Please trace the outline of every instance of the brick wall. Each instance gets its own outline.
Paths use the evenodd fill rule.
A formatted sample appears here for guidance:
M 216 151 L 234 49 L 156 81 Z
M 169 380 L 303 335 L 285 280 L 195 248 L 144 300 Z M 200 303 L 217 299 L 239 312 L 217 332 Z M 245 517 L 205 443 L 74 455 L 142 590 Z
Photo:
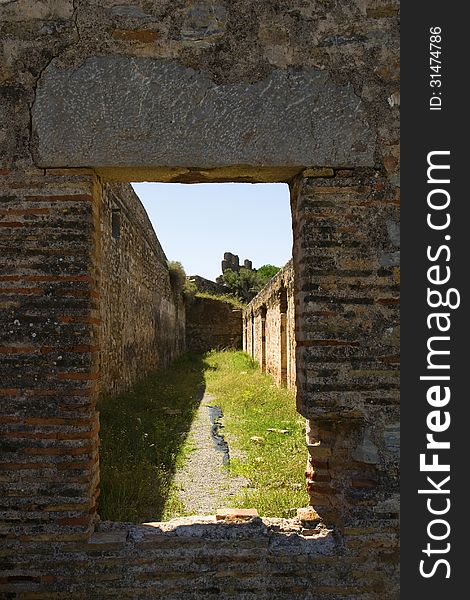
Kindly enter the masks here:
M 106 393 L 116 393 L 127 389 L 148 372 L 167 365 L 184 351 L 185 341 L 185 311 L 181 290 L 172 289 L 166 258 L 143 206 L 129 184 L 104 184 L 102 196 L 101 227 L 102 255 L 101 296 L 102 341 L 101 346 L 101 392 Z
M 387 527 L 397 527 L 399 492 L 399 275 L 398 202 L 396 191 L 378 171 L 364 169 L 335 171 L 330 177 L 301 177 L 293 188 L 294 263 L 296 267 L 297 395 L 298 409 L 309 421 L 307 436 L 310 456 L 307 468 L 308 487 L 312 502 L 324 515 L 348 527 L 379 527 L 384 518 Z
M 219 349 L 230 348 L 237 349 L 242 347 L 242 326 L 241 309 L 237 309 L 230 302 L 209 298 L 194 297 L 188 304 L 186 314 L 186 343 L 188 351 L 199 353 L 203 353 L 213 349 Z
M 272 375 L 277 384 L 295 388 L 296 384 L 295 338 L 294 281 L 294 271 L 293 262 L 289 261 L 284 268 L 279 271 L 247 306 L 243 312 L 244 349 L 257 360 L 263 371 Z
M 99 381 L 100 317 L 99 274 L 99 204 L 96 200 L 100 186 L 95 177 L 86 173 L 69 178 L 32 169 L 27 172 L 4 172 L 0 184 L 2 189 L 1 244 L 2 359 L 0 482 L 1 511 L 0 534 L 3 538 L 46 540 L 72 539 L 87 536 L 94 522 L 98 481 L 98 416 L 96 410 L 97 385 Z
M 379 600 L 396 597 L 390 549 L 394 542 L 394 535 L 383 536 L 379 545 L 373 532 L 361 537 L 351 532 L 350 543 L 354 550 L 347 550 L 332 532 L 324 528 L 310 528 L 296 520 L 256 518 L 249 522 L 216 522 L 214 517 L 195 517 L 145 525 L 105 524 L 86 542 L 54 543 L 54 555 L 45 544 L 37 544 L 30 555 L 16 554 L 10 580 L 1 584 L 6 597 L 15 597 L 24 599 L 69 598 L 80 600 L 88 598 L 169 598 L 179 600 L 222 597 L 232 600 L 263 600 L 299 598 L 305 600 Z M 17 549 L 10 541 L 3 547 L 13 553 Z

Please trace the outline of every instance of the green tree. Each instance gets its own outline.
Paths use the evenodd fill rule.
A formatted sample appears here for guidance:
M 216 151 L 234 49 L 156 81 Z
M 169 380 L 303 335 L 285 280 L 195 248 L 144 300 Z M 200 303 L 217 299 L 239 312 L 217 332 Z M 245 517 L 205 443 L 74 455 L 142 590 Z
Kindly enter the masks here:
M 234 294 L 242 300 L 248 302 L 253 298 L 280 269 L 272 265 L 264 265 L 257 270 L 252 270 L 241 267 L 238 273 L 228 269 L 224 272 L 221 279 L 224 284 L 228 289 L 229 293 Z
M 190 281 L 187 277 L 183 265 L 177 261 L 168 261 L 168 267 L 171 286 L 175 293 L 182 293 L 184 297 L 187 301 L 193 298 L 197 292 L 197 288 L 194 282 Z
M 258 269 L 256 271 L 258 278 L 259 282 L 263 287 L 281 268 L 270 264 L 267 264 L 262 266 Z

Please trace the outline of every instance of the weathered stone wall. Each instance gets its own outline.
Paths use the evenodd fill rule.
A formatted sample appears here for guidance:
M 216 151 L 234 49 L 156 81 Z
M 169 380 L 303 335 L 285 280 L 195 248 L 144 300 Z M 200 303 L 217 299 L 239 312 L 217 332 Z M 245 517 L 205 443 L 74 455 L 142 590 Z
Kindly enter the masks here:
M 303 177 L 296 182 L 292 195 L 294 236 L 293 260 L 296 266 L 297 409 L 309 420 L 307 435 L 310 455 L 307 473 L 311 501 L 326 518 L 339 519 L 344 527 L 363 527 L 366 522 L 373 528 L 397 526 L 399 495 L 399 273 L 398 201 L 396 191 L 377 170 L 348 170 L 335 171 L 332 177 Z
M 295 329 L 295 304 L 294 273 L 293 262 L 289 261 L 267 284 L 259 293 L 246 307 L 243 312 L 244 336 L 243 349 L 258 361 L 263 371 L 272 375 L 277 384 L 295 388 L 296 384 Z
M 223 349 L 227 348 L 238 349 L 242 347 L 242 311 L 229 302 L 221 300 L 196 296 L 190 302 L 186 310 L 186 345 L 189 352 L 204 353 L 212 349 Z
M 336 528 L 344 544 L 335 556 L 315 559 L 290 547 L 276 566 L 278 575 L 286 568 L 292 577 L 285 597 L 378 600 L 397 598 L 398 422 L 398 266 L 399 4 L 396 0 L 258 0 L 180 0 L 14 0 L 0 5 L 0 173 L 2 204 L 2 365 L 0 486 L 3 569 L 0 590 L 14 597 L 89 597 L 99 582 L 102 597 L 156 595 L 169 586 L 178 567 L 184 574 L 181 585 L 186 599 L 198 576 L 188 577 L 193 564 L 200 564 L 224 584 L 224 594 L 236 596 L 241 574 L 231 584 L 223 563 L 203 563 L 212 542 L 197 540 L 198 561 L 185 562 L 184 547 L 195 540 L 188 529 L 149 560 L 146 545 L 90 549 L 88 540 L 94 526 L 99 477 L 97 396 L 99 377 L 101 292 L 100 178 L 124 181 L 289 181 L 292 190 L 297 354 L 297 394 L 299 411 L 310 421 L 309 485 L 312 502 Z M 267 559 L 253 564 L 253 581 L 265 578 Z M 278 544 L 270 540 L 265 556 L 271 558 Z M 320 575 L 332 581 L 330 590 L 321 589 Z M 197 596 L 210 597 L 215 591 L 206 586 Z M 131 565 L 153 563 L 138 574 Z M 244 551 L 238 547 L 234 561 L 242 561 Z M 278 582 L 271 570 L 267 583 Z M 123 569 L 130 576 L 121 583 Z
M 394 573 L 389 556 L 393 538 L 389 535 L 381 540 L 381 545 L 377 548 L 377 538 L 369 551 L 361 547 L 367 539 L 351 531 L 350 543 L 354 550 L 347 551 L 331 531 L 311 528 L 294 520 L 257 518 L 249 522 L 217 522 L 214 517 L 176 519 L 170 522 L 136 526 L 125 524 L 103 523 L 87 542 L 35 543 L 32 555 L 17 554 L 18 544 L 8 540 L 2 549 L 15 554 L 15 579 L 1 583 L 6 598 L 16 597 L 25 600 L 59 598 L 78 600 L 101 598 L 196 600 L 214 598 L 241 600 L 380 600 L 390 597 L 390 583 L 383 576 Z
M 143 206 L 129 184 L 104 184 L 102 196 L 101 227 L 102 252 L 101 295 L 101 393 L 114 393 L 126 390 L 149 371 L 166 366 L 185 350 L 185 311 L 181 289 L 172 288 L 166 258 Z
M 3 539 L 15 538 L 27 546 L 28 541 L 71 539 L 88 535 L 95 519 L 99 474 L 98 462 L 99 426 L 96 404 L 99 380 L 100 330 L 100 257 L 98 252 L 100 236 L 100 183 L 91 173 L 69 177 L 57 176 L 33 169 L 3 175 L 1 245 L 2 353 L 0 485 L 1 508 L 0 534 Z
M 193 276 L 188 276 L 189 282 L 194 283 L 198 292 L 203 292 L 218 295 L 226 293 L 226 289 L 223 285 L 213 281 L 205 278 L 198 275 L 191 275 Z

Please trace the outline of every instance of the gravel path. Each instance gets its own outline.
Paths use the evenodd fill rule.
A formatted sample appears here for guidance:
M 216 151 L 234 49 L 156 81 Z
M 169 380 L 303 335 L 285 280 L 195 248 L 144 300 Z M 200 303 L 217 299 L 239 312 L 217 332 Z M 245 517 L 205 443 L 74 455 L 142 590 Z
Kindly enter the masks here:
M 176 472 L 174 482 L 179 497 L 189 514 L 214 514 L 218 508 L 226 506 L 226 496 L 236 494 L 249 484 L 243 477 L 236 477 L 230 476 L 223 464 L 224 453 L 215 449 L 214 442 L 211 436 L 211 423 L 209 406 L 217 406 L 216 398 L 208 394 L 205 394 L 193 421 L 189 435 L 189 445 L 192 450 L 187 458 L 183 467 Z M 223 428 L 220 434 L 223 435 Z

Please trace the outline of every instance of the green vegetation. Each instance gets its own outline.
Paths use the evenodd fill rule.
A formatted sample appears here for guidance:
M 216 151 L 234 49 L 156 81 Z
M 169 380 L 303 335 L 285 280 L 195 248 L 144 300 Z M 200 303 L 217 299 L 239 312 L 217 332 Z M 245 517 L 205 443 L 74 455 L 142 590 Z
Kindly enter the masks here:
M 270 264 L 266 264 L 257 269 L 256 272 L 259 284 L 263 286 L 280 270 L 280 267 L 275 266 Z
M 244 306 L 240 299 L 232 295 L 226 294 L 215 294 L 207 292 L 196 292 L 195 297 L 212 299 L 220 301 L 227 302 L 231 304 L 236 308 L 243 308 Z
M 183 265 L 177 261 L 169 261 L 168 264 L 170 283 L 173 289 L 178 293 L 182 293 L 187 300 L 188 300 L 195 296 L 197 292 L 197 287 L 195 283 L 187 278 Z
M 163 519 L 165 508 L 175 511 L 181 509 L 170 489 L 173 473 L 189 450 L 184 444 L 194 416 L 200 402 L 204 379 L 204 365 L 202 357 L 187 355 L 177 360 L 170 368 L 159 371 L 142 382 L 131 391 L 116 398 L 103 398 L 99 404 L 101 426 L 100 437 L 100 459 L 101 493 L 99 501 L 99 511 L 102 519 L 136 522 Z
M 238 273 L 229 269 L 225 270 L 223 274 L 219 279 L 227 288 L 229 292 L 235 295 L 245 302 L 249 302 L 281 268 L 271 265 L 265 265 L 256 270 L 253 270 L 241 267 Z
M 281 268 L 268 264 L 264 265 L 258 269 L 248 269 L 242 266 L 237 273 L 228 268 L 222 275 L 217 278 L 217 282 L 225 286 L 227 293 L 217 294 L 198 291 L 197 284 L 186 276 L 185 270 L 181 262 L 175 261 L 169 261 L 168 265 L 171 287 L 177 293 L 182 293 L 187 301 L 189 301 L 196 296 L 201 297 L 212 298 L 230 302 L 237 307 L 241 307 L 252 299 Z
M 205 386 L 208 393 L 215 395 L 224 413 L 224 434 L 232 450 L 236 449 L 242 458 L 231 458 L 229 473 L 244 475 L 251 484 L 239 498 L 227 499 L 227 506 L 256 508 L 264 516 L 292 516 L 294 509 L 306 503 L 303 481 L 303 473 L 306 454 L 303 433 L 304 420 L 296 412 L 294 395 L 291 391 L 275 386 L 271 378 L 261 373 L 255 362 L 245 353 L 238 351 L 210 352 L 206 357 L 187 355 L 177 360 L 169 369 L 158 371 L 128 393 L 115 398 L 102 398 L 99 407 L 101 415 L 100 452 L 101 490 L 99 512 L 102 519 L 137 522 L 159 520 L 185 514 L 184 508 L 171 484 L 175 470 L 182 465 L 192 449 L 186 439 Z
M 242 351 L 210 352 L 206 357 L 208 368 L 205 374 L 207 392 L 216 396 L 224 415 L 224 434 L 231 448 L 236 448 L 244 458 L 230 460 L 230 471 L 244 476 L 250 481 L 250 486 L 241 496 L 230 501 L 233 507 L 255 507 L 262 516 L 290 517 L 295 515 L 294 509 L 305 505 L 307 499 L 303 481 L 306 456 L 304 432 L 304 420 L 296 411 L 295 396 L 292 391 L 276 386 L 270 376 L 261 373 L 256 362 Z

